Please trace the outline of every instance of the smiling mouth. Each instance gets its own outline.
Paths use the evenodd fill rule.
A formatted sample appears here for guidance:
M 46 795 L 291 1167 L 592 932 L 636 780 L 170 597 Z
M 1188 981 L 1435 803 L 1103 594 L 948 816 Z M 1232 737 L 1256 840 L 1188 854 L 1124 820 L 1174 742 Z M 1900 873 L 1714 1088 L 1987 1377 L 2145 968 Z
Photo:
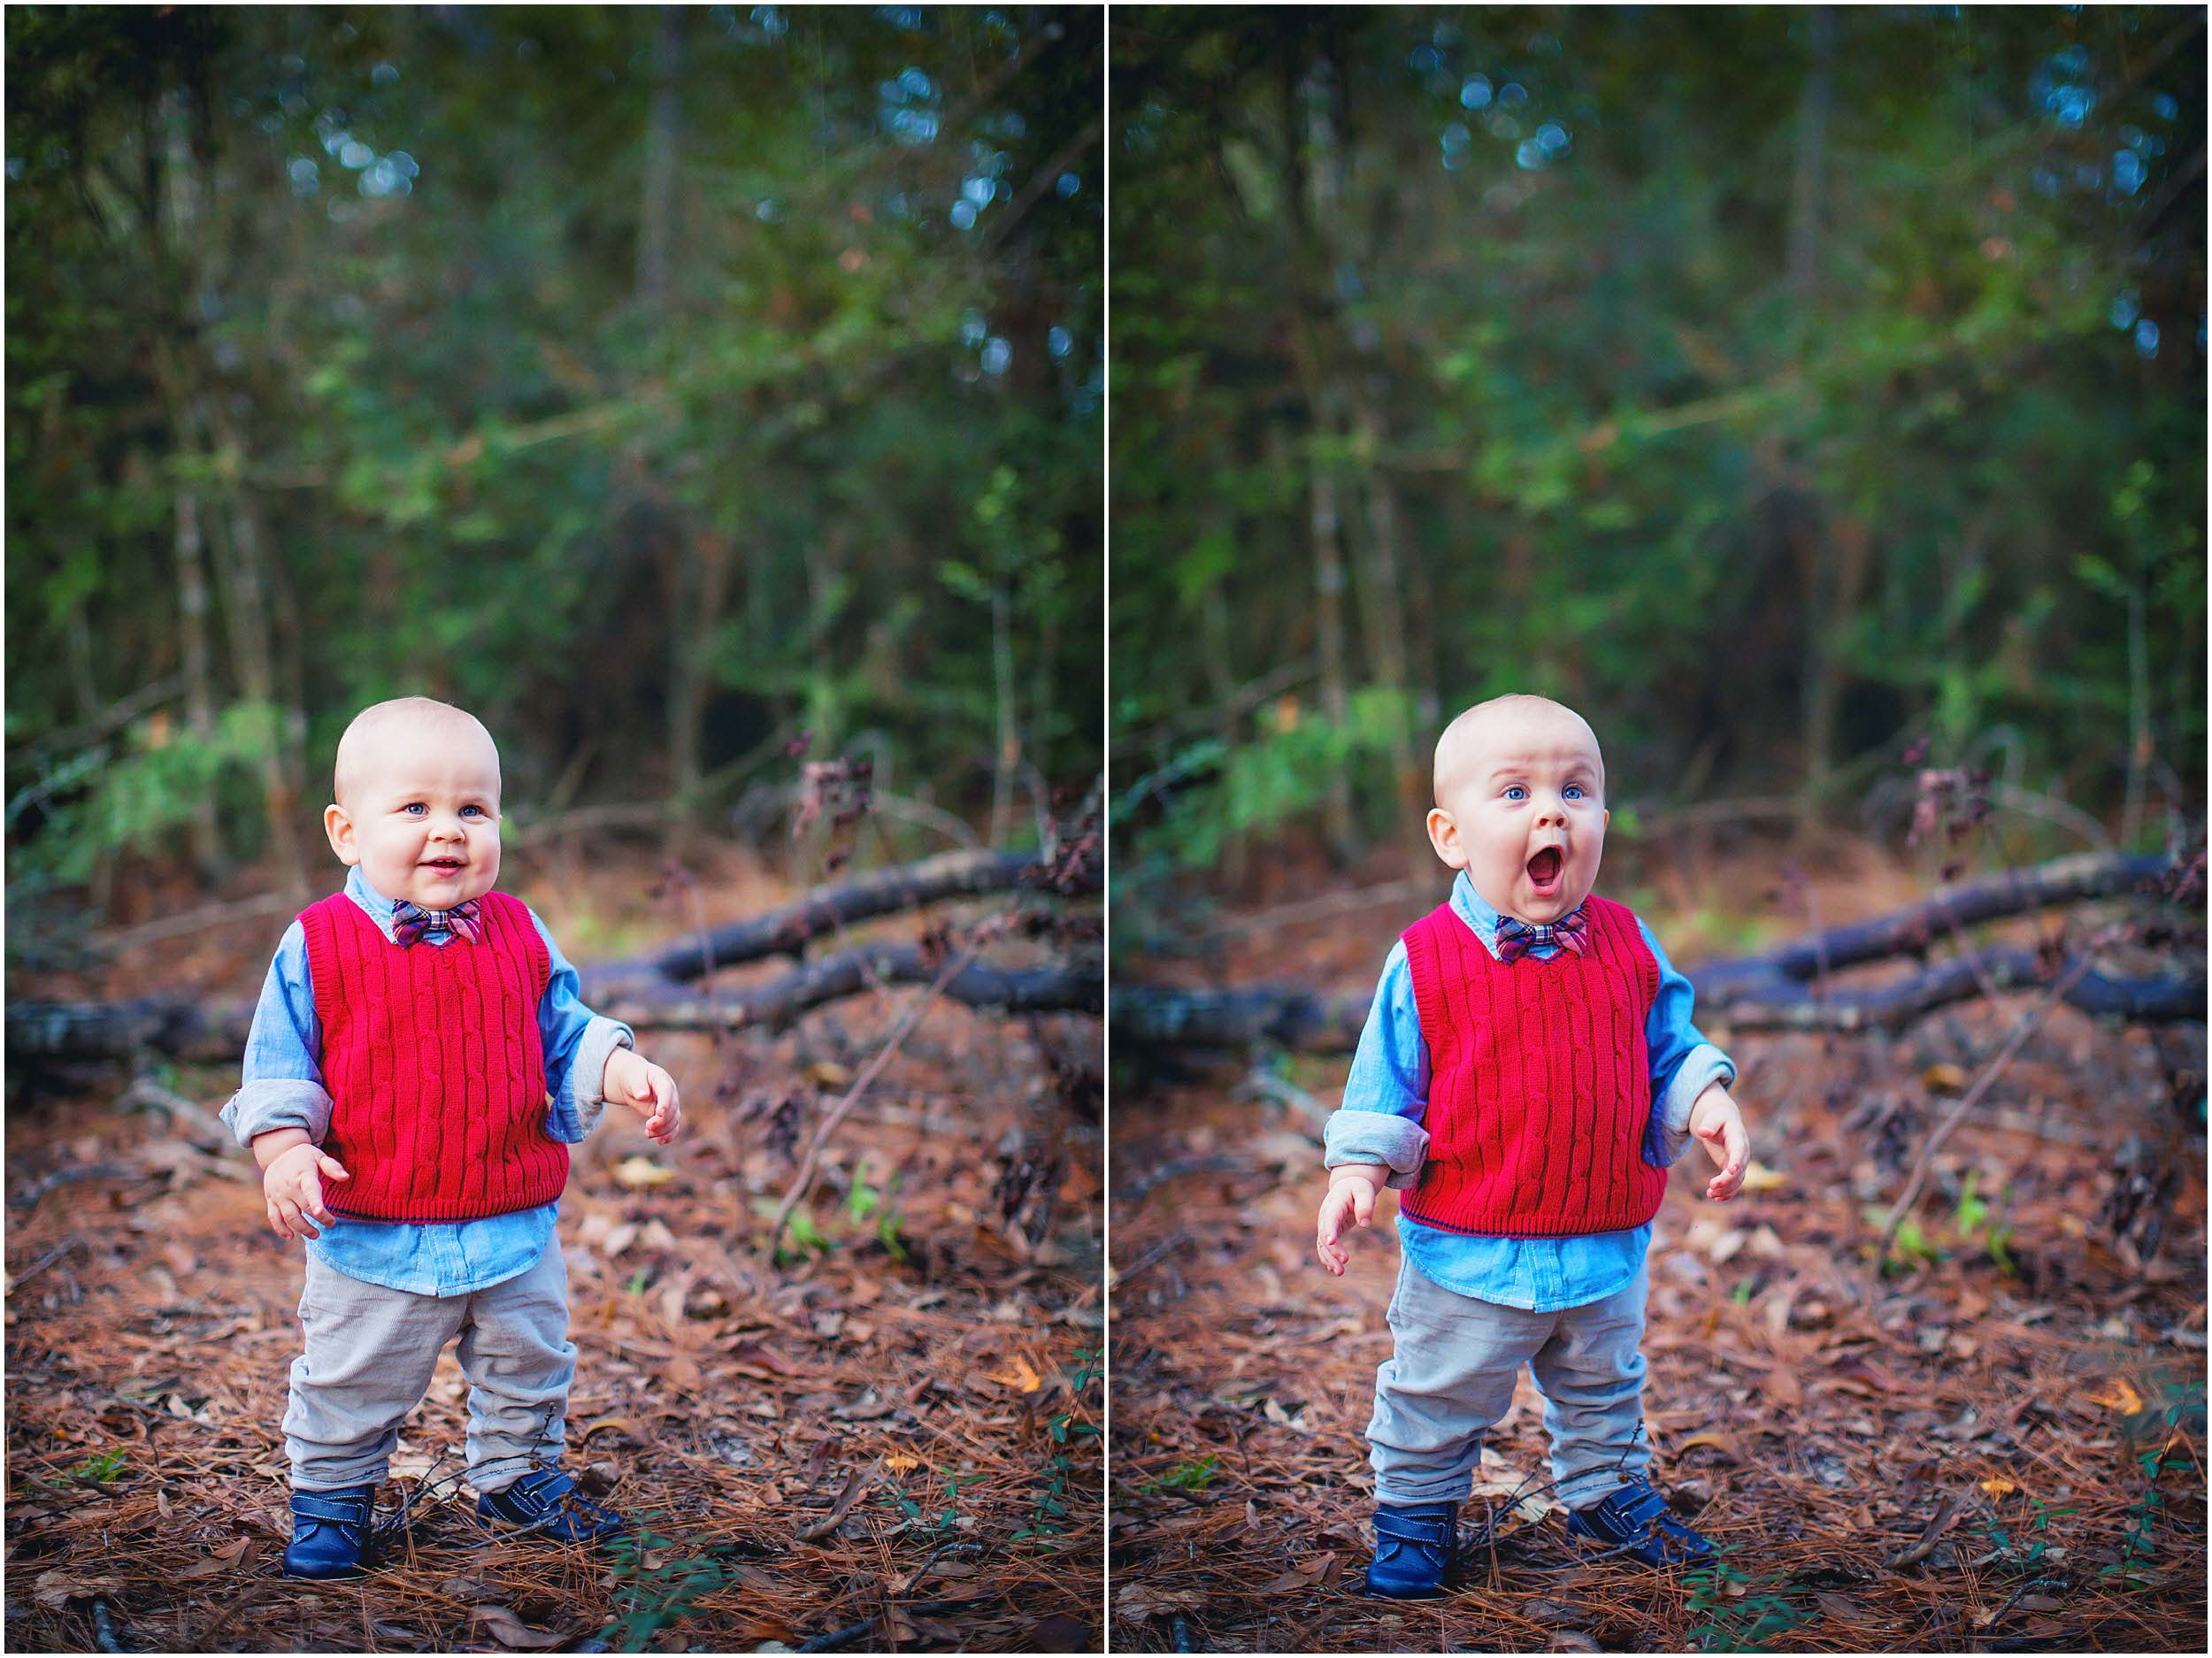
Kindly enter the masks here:
M 442 858 L 425 861 L 422 866 L 434 869 L 449 871 L 457 871 L 465 867 L 464 861 L 455 858 Z
M 1548 893 L 1559 880 L 1563 864 L 1563 855 L 1561 848 L 1554 847 L 1542 849 L 1528 861 L 1526 870 L 1529 879 L 1540 893 Z

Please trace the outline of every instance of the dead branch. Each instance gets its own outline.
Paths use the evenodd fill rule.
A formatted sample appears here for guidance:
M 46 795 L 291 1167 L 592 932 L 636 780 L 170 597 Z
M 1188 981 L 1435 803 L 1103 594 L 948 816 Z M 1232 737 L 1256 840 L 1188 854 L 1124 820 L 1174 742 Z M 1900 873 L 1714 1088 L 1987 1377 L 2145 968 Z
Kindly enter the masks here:
M 756 990 L 732 990 L 710 997 L 640 987 L 599 1009 L 639 1029 L 695 1031 L 780 1026 L 816 1006 L 884 986 L 931 983 L 937 971 L 917 946 L 883 944 L 859 947 L 797 971 Z M 969 960 L 943 989 L 945 997 L 977 1009 L 1011 1014 L 1051 1011 L 1099 1011 L 1103 999 L 1101 972 L 1096 963 L 1014 970 Z
M 799 1167 L 772 1219 L 766 1253 L 772 1263 L 791 1212 L 810 1190 L 816 1175 L 820 1153 L 840 1123 L 899 1051 L 919 1018 L 975 956 L 972 948 L 945 964 L 925 990 L 910 1001 L 891 1033 L 867 1063 L 844 1096 L 826 1114 L 809 1143 Z
M 2007 1040 L 1932 1132 L 1916 1160 L 1904 1189 L 1887 1217 L 1877 1255 L 1876 1270 L 1878 1279 L 1886 1270 L 1890 1250 L 1902 1221 L 1917 1198 L 1933 1156 L 1956 1126 L 2004 1071 L 2034 1029 L 2055 1004 L 2087 971 L 2091 956 L 2085 952 L 2018 1021 Z
M 800 957 L 810 941 L 842 926 L 952 899 L 1012 890 L 1043 880 L 1049 866 L 1031 851 L 961 850 L 942 854 L 908 865 L 869 873 L 838 885 L 818 887 L 790 905 L 738 923 L 674 940 L 649 956 L 584 971 L 583 999 L 592 1002 L 641 982 L 695 980 L 709 971 L 780 955 Z M 1098 870 L 1094 860 L 1085 866 L 1080 882 L 1068 895 L 1098 891 Z
M 2071 857 L 1939 892 L 1921 903 L 1876 919 L 1815 932 L 1758 956 L 1709 963 L 1689 972 L 1701 1014 L 1732 1029 L 1898 1029 L 1933 1009 L 1993 990 L 2039 988 L 2062 978 L 2064 1000 L 2083 1011 L 2155 1023 L 2203 1018 L 2206 990 L 2200 966 L 2138 980 L 2099 971 L 2084 951 L 2055 968 L 2030 949 L 1985 948 L 1884 984 L 1839 988 L 1830 976 L 1840 970 L 1901 956 L 1923 957 L 1947 934 L 1965 949 L 1964 927 L 2047 907 L 2127 894 L 2178 867 L 2170 857 Z M 1369 993 L 1326 993 L 1299 985 L 1279 984 L 1225 990 L 1183 990 L 1153 986 L 1116 986 L 1110 1015 L 1116 1034 L 1153 1047 L 1236 1048 L 1261 1043 L 1316 1052 L 1349 1052 L 1356 1045 L 1368 1009 Z

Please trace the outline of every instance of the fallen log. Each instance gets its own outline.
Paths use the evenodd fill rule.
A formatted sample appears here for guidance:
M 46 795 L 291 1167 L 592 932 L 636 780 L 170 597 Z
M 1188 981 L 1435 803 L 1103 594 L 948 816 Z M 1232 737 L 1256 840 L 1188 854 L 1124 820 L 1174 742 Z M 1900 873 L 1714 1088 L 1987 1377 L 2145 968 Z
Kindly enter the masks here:
M 251 1002 L 203 1003 L 151 998 L 117 1003 L 11 1002 L 5 1015 L 6 1049 L 11 1058 L 58 1060 L 125 1058 L 146 1050 L 205 1063 L 236 1060 L 244 1049 L 255 1009 Z M 713 994 L 687 990 L 672 981 L 634 983 L 595 1009 L 641 1031 L 734 1030 L 754 1026 L 780 1027 L 813 1008 L 884 985 L 929 983 L 936 971 L 917 946 L 867 945 L 810 964 L 764 985 Z M 972 963 L 947 985 L 942 995 L 980 1011 L 1016 1014 L 1046 1011 L 1100 1012 L 1103 997 L 1102 975 L 1097 963 L 1014 970 L 979 961 Z
M 675 987 L 635 988 L 597 1009 L 641 1030 L 672 1031 L 733 1030 L 751 1026 L 780 1027 L 812 1008 L 880 986 L 932 983 L 942 963 L 915 946 L 867 945 L 818 961 L 763 986 L 707 994 Z M 1009 1014 L 1048 1011 L 1101 1011 L 1103 979 L 1098 963 L 1016 970 L 975 960 L 949 979 L 939 994 L 975 1009 Z
M 928 982 L 933 976 L 913 946 L 865 946 L 811 963 L 767 985 L 712 996 L 685 989 L 711 970 L 787 954 L 799 957 L 809 941 L 849 925 L 956 898 L 1031 888 L 1067 897 L 1096 893 L 1102 885 L 1096 858 L 1075 856 L 1041 859 L 1035 851 L 956 851 L 813 890 L 788 906 L 665 945 L 645 957 L 579 970 L 585 1002 L 645 1030 L 735 1029 L 755 1025 L 780 1025 L 810 1009 L 880 984 Z M 10 1056 L 59 1061 L 126 1058 L 146 1050 L 210 1063 L 236 1059 L 246 1045 L 255 1008 L 252 1001 L 202 1002 L 150 996 L 121 1002 L 9 1002 L 5 1015 L 5 1048 Z M 1016 971 L 978 961 L 956 978 L 943 994 L 966 1006 L 993 1011 L 1102 1010 L 1103 980 L 1096 963 Z
M 811 940 L 856 923 L 956 898 L 1044 886 L 1056 869 L 1033 851 L 961 850 L 942 854 L 908 865 L 870 872 L 840 884 L 815 888 L 793 903 L 760 916 L 671 940 L 648 956 L 584 971 L 585 999 L 654 979 L 689 982 L 723 968 L 785 954 L 798 958 Z M 1051 887 L 1067 896 L 1097 892 L 1101 881 L 1096 860 L 1087 860 L 1072 872 L 1069 884 Z
M 1844 986 L 1826 982 L 1826 973 L 1901 956 L 1922 956 L 1949 931 L 2049 906 L 2124 894 L 2149 886 L 2177 867 L 2165 856 L 2085 856 L 2060 860 L 1945 891 L 1893 914 L 1796 939 L 1759 956 L 1709 963 L 1689 972 L 1701 1023 L 1734 1029 L 1896 1029 L 1935 1008 L 1980 994 L 1984 976 L 1995 989 L 2043 988 L 2066 977 L 2076 963 L 2046 958 L 2031 950 L 1978 946 L 1974 959 L 1946 962 L 1886 984 Z M 1153 1047 L 1238 1048 L 1258 1043 L 1315 1052 L 1348 1052 L 1356 1048 L 1372 991 L 1333 993 L 1279 983 L 1221 991 L 1116 985 L 1109 1019 L 1117 1036 Z M 2193 970 L 2129 979 L 2088 967 L 2063 993 L 2063 1000 L 2084 1011 L 2154 1023 L 2204 1018 L 2208 987 L 2200 963 Z

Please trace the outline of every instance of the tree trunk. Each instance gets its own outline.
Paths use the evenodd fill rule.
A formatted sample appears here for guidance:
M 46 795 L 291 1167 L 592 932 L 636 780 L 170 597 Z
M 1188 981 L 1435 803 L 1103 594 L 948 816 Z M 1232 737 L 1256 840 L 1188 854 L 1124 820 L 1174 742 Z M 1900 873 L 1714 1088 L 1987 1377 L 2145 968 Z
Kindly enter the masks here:
M 224 598 L 234 671 L 244 698 L 266 709 L 270 727 L 257 764 L 262 785 L 265 829 L 274 866 L 288 892 L 305 902 L 306 876 L 297 825 L 300 785 L 287 760 L 288 723 L 277 689 L 272 635 L 265 588 L 266 567 L 258 506 L 240 482 L 234 485 L 228 498 L 228 533 L 215 536 Z M 219 405 L 219 393 L 207 403 L 214 435 L 241 478 L 246 469 L 245 440 Z
M 208 637 L 209 595 L 198 495 L 192 486 L 179 484 L 174 501 L 174 546 L 179 586 L 180 644 L 184 678 L 188 726 L 195 741 L 211 746 L 216 733 Z M 211 885 L 219 878 L 222 862 L 214 799 L 211 792 L 195 803 L 189 825 L 193 857 L 202 883 Z M 180 445 L 189 445 L 188 436 L 179 434 Z
M 682 61 L 681 7 L 662 6 L 653 50 L 654 88 L 649 104 L 644 149 L 641 186 L 641 215 L 637 252 L 636 297 L 641 309 L 655 318 L 665 308 L 669 294 L 680 107 L 680 78 Z
M 1010 830 L 1014 779 L 1022 756 L 1015 702 L 1014 670 L 1009 578 L 1002 576 L 995 580 L 991 592 L 993 679 L 995 710 L 995 751 L 993 772 L 993 800 L 987 842 L 994 848 L 1002 847 Z
M 1295 352 L 1310 425 L 1306 445 L 1309 523 L 1314 564 L 1316 645 L 1325 717 L 1340 733 L 1349 725 L 1342 607 L 1345 576 L 1340 484 L 1330 451 L 1341 427 L 1322 319 L 1334 310 L 1327 290 L 1314 288 L 1297 296 L 1301 311 L 1294 325 Z M 1333 80 L 1317 86 L 1294 63 L 1286 63 L 1285 202 L 1293 223 L 1293 262 L 1305 281 L 1332 271 L 1317 226 L 1337 210 L 1340 160 L 1326 98 Z M 1325 833 L 1331 858 L 1340 864 L 1355 852 L 1355 833 L 1349 776 L 1340 766 L 1329 776 L 1325 791 Z M 1317 73 L 1329 75 L 1325 61 Z

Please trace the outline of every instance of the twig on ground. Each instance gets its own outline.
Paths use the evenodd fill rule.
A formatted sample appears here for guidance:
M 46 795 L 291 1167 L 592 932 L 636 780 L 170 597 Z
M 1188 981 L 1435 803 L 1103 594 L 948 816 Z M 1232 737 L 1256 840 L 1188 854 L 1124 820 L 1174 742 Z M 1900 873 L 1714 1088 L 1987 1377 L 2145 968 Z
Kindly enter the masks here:
M 81 1247 L 81 1240 L 73 1235 L 52 1247 L 36 1262 L 22 1272 L 9 1278 L 6 1284 L 6 1292 L 12 1294 L 19 1287 L 60 1260 Z
M 2072 965 L 2017 1022 L 2013 1032 L 1971 1085 L 1953 1105 L 1929 1136 L 1915 1163 L 1905 1188 L 1887 1217 L 1875 1263 L 1877 1281 L 1886 1270 L 1889 1254 L 1902 1220 L 1917 1199 L 1933 1156 L 1963 1117 L 1997 1080 L 2036 1027 L 2077 981 L 2089 971 L 2101 939 L 2084 948 Z
M 833 1532 L 862 1497 L 875 1483 L 881 1470 L 880 1461 L 864 1467 L 855 1467 L 829 1510 L 797 1531 L 794 1536 L 801 1542 L 818 1541 Z
M 1962 1506 L 1962 1498 L 1955 1492 L 1945 1493 L 1936 1513 L 1931 1519 L 1917 1542 L 1901 1552 L 1886 1563 L 1892 1569 L 1901 1569 L 1918 1564 L 1933 1554 L 1943 1535 Z
M 773 1218 L 766 1247 L 767 1257 L 772 1263 L 792 1211 L 810 1193 L 817 1172 L 819 1155 L 836 1127 L 897 1054 L 922 1016 L 947 986 L 978 954 L 978 947 L 972 945 L 948 962 L 933 983 L 912 999 L 887 1038 L 863 1069 L 851 1088 L 824 1117 L 802 1158 L 801 1164 Z

